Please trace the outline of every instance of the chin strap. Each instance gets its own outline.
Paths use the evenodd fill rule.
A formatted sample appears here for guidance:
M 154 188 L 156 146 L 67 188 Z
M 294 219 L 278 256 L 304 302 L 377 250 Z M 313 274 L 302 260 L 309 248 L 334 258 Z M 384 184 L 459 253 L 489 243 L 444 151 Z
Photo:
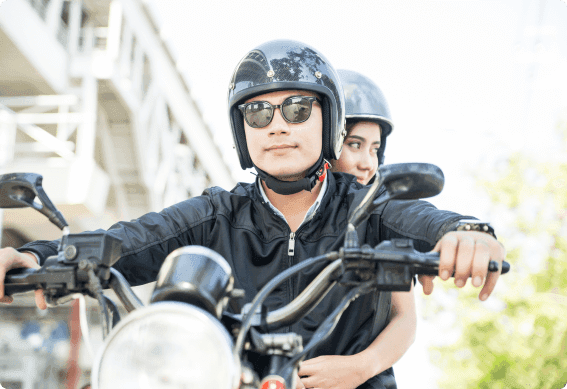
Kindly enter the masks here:
M 318 161 L 309 169 L 305 177 L 296 181 L 282 181 L 270 175 L 256 166 L 254 166 L 260 177 L 266 184 L 268 188 L 281 195 L 288 195 L 298 193 L 303 190 L 311 192 L 311 191 L 318 181 L 323 182 L 326 176 L 328 170 L 331 166 L 329 162 L 324 159 L 322 154 L 321 154 Z

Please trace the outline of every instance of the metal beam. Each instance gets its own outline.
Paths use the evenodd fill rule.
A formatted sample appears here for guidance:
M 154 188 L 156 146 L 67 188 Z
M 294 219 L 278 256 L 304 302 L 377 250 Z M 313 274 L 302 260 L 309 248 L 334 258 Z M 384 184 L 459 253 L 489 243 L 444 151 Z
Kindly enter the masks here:
M 72 106 L 77 105 L 79 101 L 77 95 L 39 95 L 35 96 L 17 96 L 5 97 L 7 96 L 0 97 L 0 104 L 12 108 L 35 106 L 47 106 L 55 108 L 60 105 L 67 105 Z
M 33 139 L 44 144 L 62 157 L 70 160 L 74 158 L 74 153 L 67 148 L 64 143 L 38 126 L 31 124 L 24 124 L 20 123 L 17 126 L 20 130 Z M 0 110 L 17 117 L 17 115 L 13 111 L 6 107 L 0 106 Z
M 51 32 L 53 36 L 56 36 L 57 32 L 62 20 L 61 19 L 63 0 L 50 0 L 47 6 L 46 19 L 46 23 L 50 32 Z
M 68 51 L 71 57 L 74 57 L 77 53 L 80 34 L 82 14 L 82 0 L 74 0 L 70 1 L 69 8 L 69 27 L 68 46 Z
M 3 174 L 6 166 L 12 161 L 14 154 L 14 150 L 16 127 L 15 119 L 13 114 L 6 110 L 0 108 L 0 174 Z M 2 243 L 3 219 L 3 209 L 0 208 L 0 248 Z
M 16 124 L 15 115 L 11 112 L 0 108 L 0 171 L 2 171 L 6 165 L 12 161 L 14 154 L 14 149 L 16 133 Z
M 120 44 L 123 16 L 122 7 L 119 0 L 114 0 L 110 5 L 109 13 L 108 30 L 107 43 L 106 52 L 110 61 L 113 62 L 118 58 L 120 49 Z
M 83 123 L 83 113 L 16 113 L 17 123 L 20 124 L 49 124 L 72 123 Z
M 120 174 L 118 170 L 118 164 L 116 160 L 115 153 L 116 149 L 113 143 L 111 134 L 108 125 L 108 120 L 105 114 L 100 110 L 98 123 L 101 137 L 103 157 L 105 161 L 105 165 L 111 181 L 114 188 L 117 202 L 117 212 L 118 210 L 120 220 L 130 220 L 132 217 Z
M 81 95 L 83 120 L 80 125 L 77 135 L 77 144 L 76 151 L 77 157 L 89 160 L 93 159 L 94 153 L 97 125 L 98 89 L 98 81 L 92 71 L 84 73 L 81 86 Z M 93 30 L 92 26 L 88 26 L 85 31 L 85 53 L 91 53 L 93 42 Z

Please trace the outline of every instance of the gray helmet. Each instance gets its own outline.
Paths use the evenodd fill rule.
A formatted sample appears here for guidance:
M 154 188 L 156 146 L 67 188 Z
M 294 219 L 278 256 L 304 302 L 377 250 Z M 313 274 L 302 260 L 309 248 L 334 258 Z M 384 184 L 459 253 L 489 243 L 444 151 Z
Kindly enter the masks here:
M 276 91 L 293 89 L 310 91 L 318 93 L 322 99 L 323 132 L 322 141 L 322 159 L 339 159 L 345 134 L 345 120 L 344 99 L 339 78 L 334 68 L 322 54 L 313 48 L 303 43 L 289 40 L 274 40 L 263 44 L 250 51 L 239 63 L 234 71 L 229 85 L 228 96 L 229 115 L 233 137 L 242 169 L 250 168 L 254 166 L 250 157 L 246 142 L 243 117 L 238 105 L 251 98 L 258 95 Z
M 371 121 L 379 124 L 382 130 L 381 138 L 381 145 L 378 151 L 378 159 L 381 166 L 384 162 L 384 153 L 386 145 L 386 137 L 393 131 L 393 126 L 390 113 L 387 102 L 381 90 L 373 81 L 359 73 L 354 71 L 340 69 L 337 71 L 340 77 L 345 96 L 345 110 L 347 122 L 356 121 Z

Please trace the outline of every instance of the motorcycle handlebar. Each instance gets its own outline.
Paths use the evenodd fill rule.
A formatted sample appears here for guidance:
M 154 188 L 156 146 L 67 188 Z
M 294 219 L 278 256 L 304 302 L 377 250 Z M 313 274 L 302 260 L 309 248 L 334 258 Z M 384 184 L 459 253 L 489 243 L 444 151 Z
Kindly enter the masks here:
M 110 268 L 111 275 L 110 276 L 109 284 L 116 294 L 128 312 L 131 312 L 136 309 L 143 307 L 144 305 L 131 288 L 129 284 L 125 279 L 120 272 L 113 268 Z
M 343 260 L 337 259 L 326 267 L 292 302 L 281 308 L 268 313 L 266 320 L 268 327 L 279 327 L 288 325 L 294 322 L 298 318 L 302 317 L 311 311 L 332 288 L 335 284 L 337 280 L 332 280 L 336 270 L 340 268 Z
M 268 313 L 266 317 L 266 323 L 269 329 L 275 328 L 279 328 L 300 319 L 310 311 L 318 302 L 322 300 L 337 282 L 336 276 L 336 272 L 345 261 L 339 258 L 327 266 L 307 287 L 300 295 L 287 305 L 277 310 Z M 430 275 L 437 276 L 439 272 L 439 263 L 440 257 L 439 253 L 422 253 L 415 251 L 412 253 L 402 253 L 390 252 L 391 259 L 391 263 L 399 262 L 413 267 L 412 272 L 416 275 Z M 488 267 L 488 272 L 497 272 L 500 267 L 496 261 L 490 261 Z M 501 274 L 507 273 L 510 268 L 510 263 L 503 261 Z M 384 260 L 385 252 L 373 251 L 375 259 L 379 259 Z M 402 256 L 404 261 L 399 261 Z
M 38 273 L 40 269 L 22 268 L 18 268 L 7 271 L 4 283 L 4 295 L 10 295 L 22 293 L 42 288 L 42 283 L 48 276 L 52 282 L 53 277 L 49 275 Z M 132 290 L 129 284 L 117 270 L 110 268 L 110 276 L 109 285 L 115 292 L 128 312 L 130 312 L 143 306 L 144 305 Z M 69 280 L 63 276 L 59 281 L 63 284 Z

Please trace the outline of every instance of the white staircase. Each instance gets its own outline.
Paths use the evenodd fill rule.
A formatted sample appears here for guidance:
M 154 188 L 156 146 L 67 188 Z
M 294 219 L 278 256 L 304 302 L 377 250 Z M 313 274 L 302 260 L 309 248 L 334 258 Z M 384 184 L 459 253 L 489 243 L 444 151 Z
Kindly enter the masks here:
M 230 189 L 235 183 L 230 170 L 190 94 L 187 84 L 177 70 L 174 58 L 159 36 L 159 29 L 143 2 L 135 0 L 5 0 L 0 7 L 0 152 L 0 169 L 4 172 L 28 171 L 44 175 L 44 186 L 54 203 L 64 206 L 79 218 L 78 227 L 85 228 L 114 219 L 131 219 L 149 211 L 156 211 L 189 197 L 200 195 L 205 187 L 217 185 Z M 15 217 L 7 210 L 5 223 L 11 224 Z

